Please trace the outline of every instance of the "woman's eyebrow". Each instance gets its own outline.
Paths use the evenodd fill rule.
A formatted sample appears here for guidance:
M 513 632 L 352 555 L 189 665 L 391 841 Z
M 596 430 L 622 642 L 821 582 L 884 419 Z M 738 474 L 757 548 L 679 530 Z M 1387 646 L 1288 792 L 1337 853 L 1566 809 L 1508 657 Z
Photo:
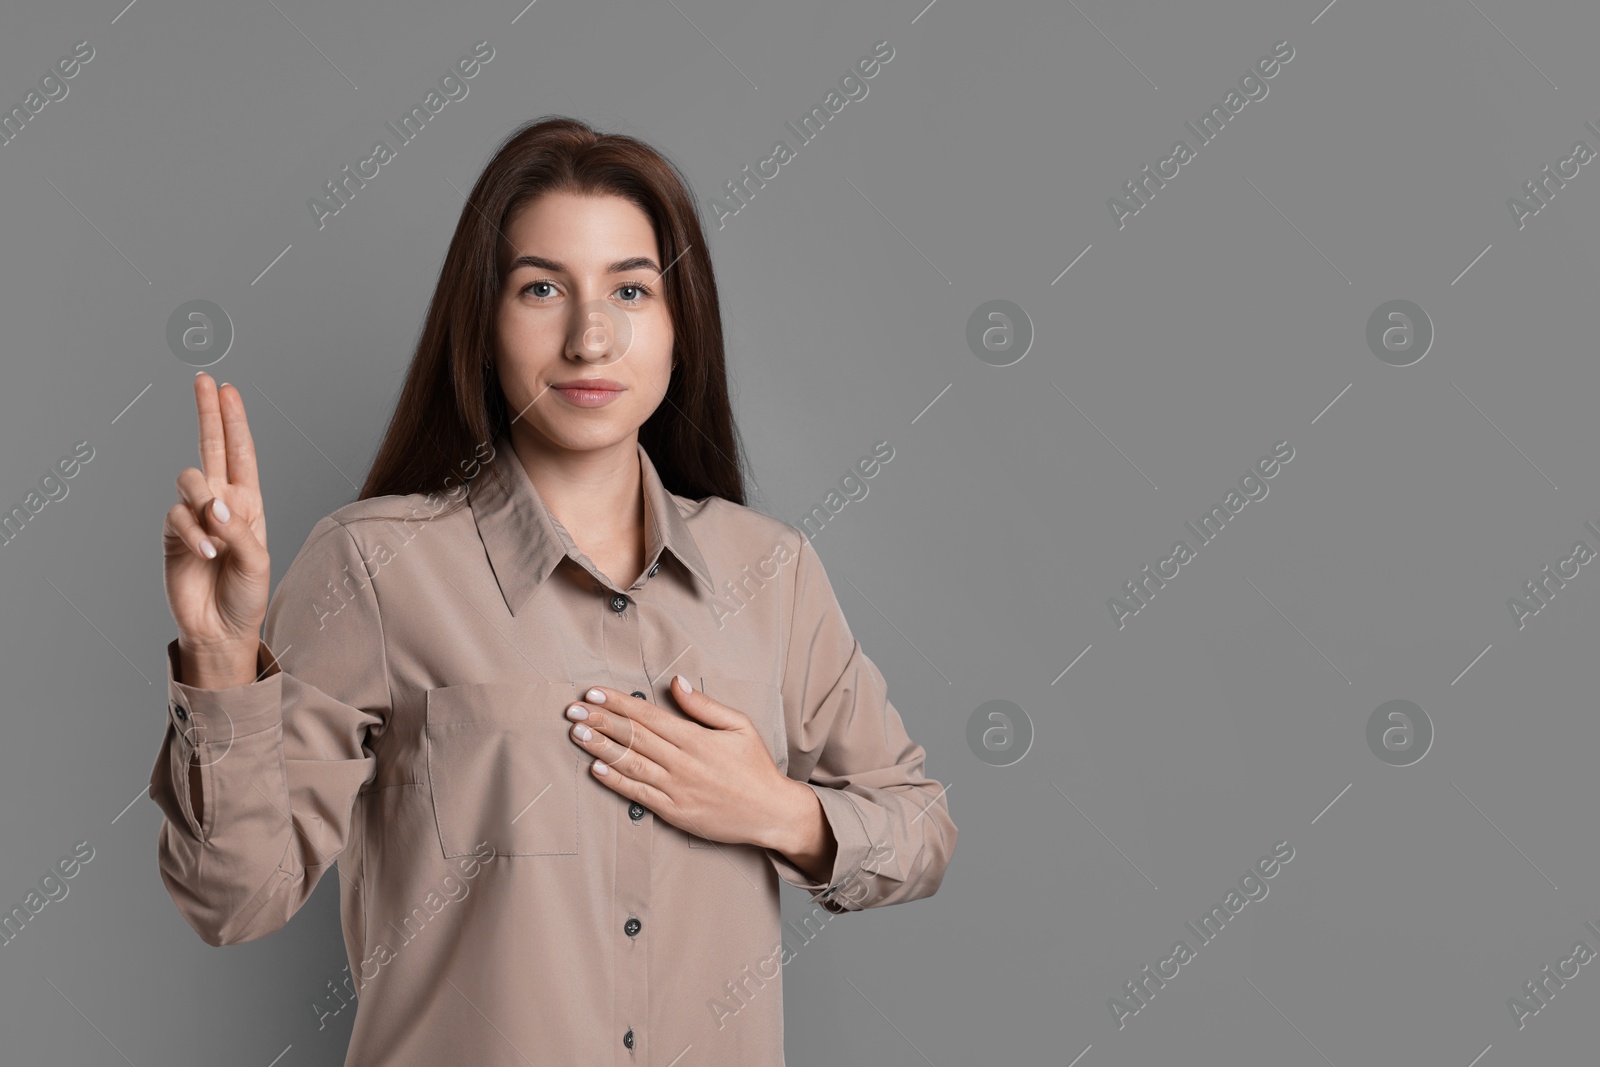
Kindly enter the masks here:
M 607 272 L 613 274 L 625 273 L 643 269 L 652 271 L 658 274 L 662 273 L 658 265 L 650 257 L 636 256 L 614 262 L 608 266 Z M 540 256 L 525 253 L 512 261 L 508 269 L 512 271 L 524 266 L 556 272 L 565 273 L 567 268 L 559 262 Z

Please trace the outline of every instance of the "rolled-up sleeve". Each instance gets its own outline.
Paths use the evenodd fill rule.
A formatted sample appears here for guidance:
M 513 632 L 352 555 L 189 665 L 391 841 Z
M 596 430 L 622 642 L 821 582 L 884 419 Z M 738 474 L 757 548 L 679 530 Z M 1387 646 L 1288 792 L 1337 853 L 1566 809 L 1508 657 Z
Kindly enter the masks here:
M 207 944 L 219 946 L 255 940 L 284 926 L 310 896 L 323 873 L 338 859 L 349 839 L 356 795 L 376 774 L 376 758 L 368 746 L 369 732 L 384 723 L 391 702 L 377 597 L 349 528 L 330 516 L 318 521 L 276 588 L 268 608 L 256 681 L 224 689 L 198 689 L 181 681 L 177 640 L 168 644 L 168 684 L 165 733 L 151 774 L 149 794 L 165 815 L 158 838 L 159 873 L 180 914 Z M 197 816 L 190 789 L 200 796 Z
M 828 882 L 814 882 L 774 849 L 766 851 L 781 879 L 806 891 L 827 910 L 838 913 L 906 902 L 932 895 L 942 881 L 958 836 L 941 783 L 924 775 L 925 749 L 910 738 L 897 711 L 888 699 L 885 679 L 851 632 L 819 557 L 802 532 L 791 527 L 797 537 L 794 588 L 782 688 L 789 750 L 788 775 L 814 789 L 838 845 Z

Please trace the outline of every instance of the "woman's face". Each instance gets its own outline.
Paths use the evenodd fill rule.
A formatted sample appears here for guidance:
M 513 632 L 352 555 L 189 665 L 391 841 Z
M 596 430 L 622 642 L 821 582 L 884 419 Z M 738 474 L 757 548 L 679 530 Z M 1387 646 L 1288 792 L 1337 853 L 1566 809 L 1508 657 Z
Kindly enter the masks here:
M 651 222 L 637 206 L 621 197 L 547 193 L 526 205 L 510 222 L 500 253 L 508 267 L 498 305 L 495 362 L 510 414 L 560 449 L 592 450 L 631 438 L 662 401 L 670 377 L 674 336 L 668 307 L 662 293 L 660 255 Z M 571 386 L 600 378 L 599 392 L 581 392 Z

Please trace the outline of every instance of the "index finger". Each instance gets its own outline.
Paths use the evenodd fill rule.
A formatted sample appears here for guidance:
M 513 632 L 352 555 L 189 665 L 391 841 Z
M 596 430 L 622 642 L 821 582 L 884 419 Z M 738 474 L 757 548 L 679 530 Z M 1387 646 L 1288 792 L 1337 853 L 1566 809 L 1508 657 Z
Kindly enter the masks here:
M 219 388 L 218 397 L 222 410 L 226 449 L 228 479 L 231 484 L 248 487 L 259 491 L 258 475 L 253 440 L 248 425 L 242 398 L 236 386 L 231 386 L 224 392 Z
M 228 480 L 228 470 L 223 423 L 214 378 L 202 371 L 196 374 L 194 384 L 199 426 L 199 455 L 202 471 L 210 485 L 225 484 Z

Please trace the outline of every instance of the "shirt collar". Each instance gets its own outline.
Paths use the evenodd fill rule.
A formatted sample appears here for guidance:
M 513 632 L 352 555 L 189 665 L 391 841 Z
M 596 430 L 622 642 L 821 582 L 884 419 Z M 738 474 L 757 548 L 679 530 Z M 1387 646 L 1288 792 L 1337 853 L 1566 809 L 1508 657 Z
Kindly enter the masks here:
M 492 569 L 509 611 L 515 616 L 565 555 L 577 560 L 581 553 L 564 527 L 550 513 L 505 435 L 495 440 L 495 453 L 482 472 L 468 484 L 470 505 Z M 641 442 L 637 444 L 642 490 L 646 505 L 646 567 L 656 564 L 664 549 L 669 551 L 710 594 L 716 593 L 706 564 L 671 493 L 667 491 Z M 491 474 L 499 473 L 507 484 L 504 488 Z

